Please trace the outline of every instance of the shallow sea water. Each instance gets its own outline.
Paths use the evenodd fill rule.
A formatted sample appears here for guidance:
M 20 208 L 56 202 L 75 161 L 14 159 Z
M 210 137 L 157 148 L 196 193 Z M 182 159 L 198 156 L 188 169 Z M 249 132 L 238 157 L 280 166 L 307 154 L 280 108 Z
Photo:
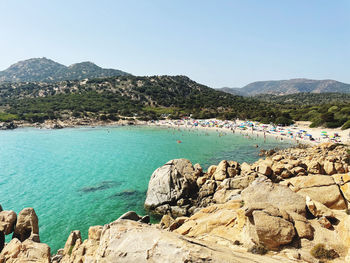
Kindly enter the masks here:
M 158 127 L 125 126 L 117 127 L 76 128 L 57 130 L 45 130 L 26 128 L 9 131 L 0 131 L 0 203 L 5 210 L 13 210 L 18 213 L 25 207 L 33 207 L 39 218 L 40 241 L 49 244 L 53 252 L 64 246 L 66 240 L 71 230 L 82 230 L 82 237 L 86 239 L 89 226 L 106 224 L 114 220 L 127 211 L 133 210 L 142 215 L 146 213 L 143 208 L 148 182 L 153 171 L 171 159 L 180 158 L 187 158 L 194 164 L 198 162 L 205 168 L 212 164 L 216 164 L 223 159 L 251 162 L 257 161 L 260 149 L 289 147 L 291 143 L 278 141 L 273 138 L 267 138 L 265 143 L 262 137 L 249 139 L 241 135 L 228 133 L 224 137 L 214 131 L 174 129 Z M 179 139 L 183 143 L 176 143 Z M 258 143 L 259 148 L 254 147 Z

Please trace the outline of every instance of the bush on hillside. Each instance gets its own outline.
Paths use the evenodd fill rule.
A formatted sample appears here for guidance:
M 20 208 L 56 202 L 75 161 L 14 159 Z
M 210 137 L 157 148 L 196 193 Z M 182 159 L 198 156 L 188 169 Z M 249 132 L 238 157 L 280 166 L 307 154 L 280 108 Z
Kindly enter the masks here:
M 341 129 L 343 130 L 348 129 L 350 128 L 350 120 L 346 121 L 343 125 Z

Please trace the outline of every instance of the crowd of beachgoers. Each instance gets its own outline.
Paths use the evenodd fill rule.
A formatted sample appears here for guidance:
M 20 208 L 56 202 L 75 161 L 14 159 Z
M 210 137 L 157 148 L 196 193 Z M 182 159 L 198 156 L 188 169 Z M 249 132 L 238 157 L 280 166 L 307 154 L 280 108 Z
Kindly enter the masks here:
M 289 126 L 277 126 L 273 124 L 264 124 L 254 121 L 243 121 L 238 119 L 234 121 L 226 120 L 210 119 L 200 120 L 189 118 L 184 118 L 179 120 L 164 120 L 152 121 L 150 124 L 162 126 L 192 129 L 206 129 L 215 130 L 219 132 L 231 132 L 233 133 L 237 132 L 247 136 L 251 135 L 267 137 L 268 136 L 273 136 L 277 139 L 283 140 L 285 139 L 292 140 L 298 143 L 308 143 L 315 144 L 325 142 L 345 143 L 350 141 L 350 132 L 337 129 L 309 128 L 303 123 L 299 123 Z

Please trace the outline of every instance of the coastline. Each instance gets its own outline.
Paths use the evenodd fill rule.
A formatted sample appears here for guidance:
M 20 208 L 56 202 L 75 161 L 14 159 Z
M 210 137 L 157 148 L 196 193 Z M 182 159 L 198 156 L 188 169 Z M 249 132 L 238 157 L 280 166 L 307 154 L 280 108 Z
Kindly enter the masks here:
M 256 122 L 245 121 L 241 120 L 231 121 L 226 120 L 222 121 L 217 119 L 197 120 L 192 119 L 170 120 L 142 121 L 132 117 L 116 121 L 104 121 L 95 119 L 81 118 L 72 118 L 64 121 L 58 120 L 48 120 L 42 123 L 32 123 L 24 121 L 15 121 L 8 123 L 0 123 L 0 130 L 10 130 L 18 128 L 58 129 L 67 128 L 93 127 L 137 125 L 160 126 L 170 128 L 182 128 L 191 130 L 198 129 L 210 131 L 214 131 L 225 134 L 230 133 L 237 133 L 248 138 L 255 137 L 267 137 L 282 141 L 286 140 L 297 144 L 316 145 L 325 142 L 330 142 L 350 144 L 350 134 L 349 130 L 342 130 L 339 128 L 331 128 L 333 129 L 319 127 L 315 128 L 309 128 L 310 122 L 296 122 L 296 124 L 291 126 L 281 127 L 270 125 L 266 125 Z M 251 123 L 253 127 L 243 126 L 247 123 Z M 210 125 L 203 125 L 203 123 L 210 123 Z M 334 137 L 334 133 L 339 136 Z M 218 123 L 213 126 L 212 123 Z M 304 131 L 300 135 L 300 131 Z M 270 130 L 275 129 L 274 132 Z

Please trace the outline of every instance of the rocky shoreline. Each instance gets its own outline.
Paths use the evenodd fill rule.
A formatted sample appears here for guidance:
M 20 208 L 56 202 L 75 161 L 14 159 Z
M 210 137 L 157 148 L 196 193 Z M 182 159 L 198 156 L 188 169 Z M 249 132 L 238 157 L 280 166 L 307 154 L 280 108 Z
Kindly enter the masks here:
M 252 164 L 224 160 L 204 171 L 199 164 L 192 165 L 190 161 L 183 159 L 172 160 L 156 170 L 151 176 L 144 206 L 152 213 L 163 216 L 159 224 L 149 224 L 149 216 L 139 216 L 133 212 L 128 212 L 115 221 L 106 225 L 90 227 L 87 240 L 82 240 L 80 231 L 71 231 L 64 248 L 58 251 L 56 255 L 51 255 L 49 246 L 40 242 L 37 216 L 32 208 L 26 208 L 17 215 L 12 211 L 0 211 L 0 263 L 23 262 L 65 263 L 72 262 L 263 262 L 324 262 L 328 260 L 335 262 L 350 262 L 350 218 L 349 213 L 350 191 L 350 157 L 348 147 L 340 144 L 324 143 L 313 147 L 291 148 L 277 152 Z M 12 241 L 4 245 L 4 236 L 13 233 Z
M 97 119 L 87 118 L 71 118 L 66 120 L 47 120 L 41 123 L 37 122 L 35 123 L 24 121 L 0 122 L 0 130 L 11 130 L 19 128 L 28 128 L 51 129 L 74 128 L 79 127 L 89 127 L 106 126 L 129 125 L 144 125 L 148 122 L 138 120 L 133 118 L 128 118 L 117 121 L 105 121 Z

